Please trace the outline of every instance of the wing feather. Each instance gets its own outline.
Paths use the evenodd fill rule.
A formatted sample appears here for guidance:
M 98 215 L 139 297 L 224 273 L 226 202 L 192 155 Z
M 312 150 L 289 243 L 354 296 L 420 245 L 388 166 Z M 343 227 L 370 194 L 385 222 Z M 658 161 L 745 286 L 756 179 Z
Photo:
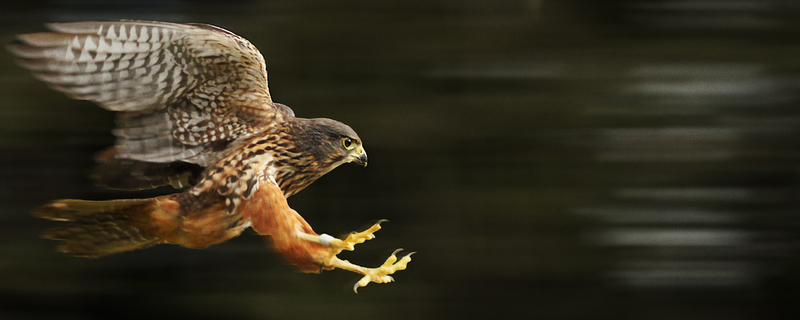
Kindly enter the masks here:
M 52 31 L 18 35 L 18 42 L 8 47 L 19 59 L 19 63 L 55 89 L 73 98 L 92 101 L 106 109 L 119 112 L 115 134 L 118 138 L 115 157 L 157 163 L 181 161 L 205 166 L 231 142 L 265 130 L 292 114 L 286 106 L 273 104 L 268 90 L 266 65 L 259 51 L 248 41 L 226 30 L 208 25 L 123 20 L 114 22 L 89 21 L 47 24 Z

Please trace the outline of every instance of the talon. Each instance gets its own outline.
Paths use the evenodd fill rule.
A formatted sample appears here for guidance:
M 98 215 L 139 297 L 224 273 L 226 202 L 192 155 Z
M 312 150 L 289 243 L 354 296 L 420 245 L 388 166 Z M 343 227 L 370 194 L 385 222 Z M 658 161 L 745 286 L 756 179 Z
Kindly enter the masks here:
M 398 271 L 406 269 L 411 257 L 416 252 L 412 252 L 398 259 L 397 254 L 404 249 L 401 248 L 396 250 L 377 268 L 367 268 L 355 265 L 346 260 L 342 260 L 335 256 L 343 250 L 354 250 L 354 245 L 362 243 L 375 237 L 373 232 L 381 229 L 380 224 L 389 220 L 382 219 L 365 231 L 351 233 L 345 240 L 332 239 L 329 244 L 330 255 L 323 264 L 323 269 L 328 270 L 338 268 L 362 274 L 363 276 L 353 287 L 354 292 L 358 294 L 358 288 L 363 287 L 372 282 L 379 283 L 395 282 L 391 275 Z M 328 241 L 322 241 L 324 236 L 317 236 L 318 242 L 328 244 Z
M 358 287 L 363 287 L 367 285 L 371 282 L 382 283 L 394 282 L 394 279 L 390 275 L 398 271 L 406 269 L 408 264 L 411 260 L 411 255 L 416 252 L 412 252 L 398 260 L 396 254 L 404 249 L 396 249 L 379 268 L 365 268 L 364 277 L 357 282 L 354 286 L 354 292 L 357 292 Z

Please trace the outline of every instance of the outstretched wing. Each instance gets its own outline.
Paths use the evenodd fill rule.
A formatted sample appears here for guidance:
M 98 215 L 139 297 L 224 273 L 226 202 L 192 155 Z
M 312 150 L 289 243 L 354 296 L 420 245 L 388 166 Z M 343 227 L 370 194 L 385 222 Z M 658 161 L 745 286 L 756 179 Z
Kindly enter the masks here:
M 251 136 L 291 116 L 289 108 L 273 104 L 268 91 L 266 67 L 260 52 L 248 41 L 226 30 L 212 26 L 136 21 L 100 22 L 49 23 L 50 32 L 18 35 L 19 42 L 10 46 L 9 50 L 20 58 L 20 63 L 49 85 L 73 98 L 92 101 L 104 108 L 119 112 L 117 126 L 113 133 L 118 137 L 114 157 L 133 163 L 170 163 L 178 161 L 205 166 L 217 157 L 217 151 L 223 150 L 233 141 Z

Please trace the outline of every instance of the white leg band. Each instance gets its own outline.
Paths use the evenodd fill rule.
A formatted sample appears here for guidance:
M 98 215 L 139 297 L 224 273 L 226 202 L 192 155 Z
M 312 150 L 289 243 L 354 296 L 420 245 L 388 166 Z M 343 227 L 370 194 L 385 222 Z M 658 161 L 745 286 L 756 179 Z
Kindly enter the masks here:
M 319 236 L 319 243 L 324 246 L 329 247 L 331 247 L 330 246 L 335 238 L 327 234 L 322 234 L 320 235 Z

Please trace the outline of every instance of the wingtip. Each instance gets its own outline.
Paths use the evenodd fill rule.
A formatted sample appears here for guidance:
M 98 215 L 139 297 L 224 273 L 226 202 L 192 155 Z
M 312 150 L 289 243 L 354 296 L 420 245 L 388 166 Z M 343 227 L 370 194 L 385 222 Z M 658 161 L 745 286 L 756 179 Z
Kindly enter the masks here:
M 23 44 L 18 41 L 20 40 L 15 40 L 15 41 L 5 45 L 5 49 L 13 55 L 17 57 L 20 57 L 20 53 L 19 53 L 22 49 L 21 50 L 20 46 L 24 46 Z
M 57 221 L 68 221 L 72 220 L 65 216 L 64 212 L 69 209 L 69 204 L 62 200 L 57 200 L 44 205 L 38 207 L 32 210 L 31 214 L 36 217 L 41 218 Z
M 95 21 L 80 21 L 76 22 L 50 22 L 44 24 L 46 28 L 52 31 L 63 33 L 92 33 L 96 32 L 101 22 Z
M 55 31 L 59 31 L 57 30 L 65 23 L 57 22 L 46 22 L 48 23 L 44 23 L 44 25 L 47 29 Z

